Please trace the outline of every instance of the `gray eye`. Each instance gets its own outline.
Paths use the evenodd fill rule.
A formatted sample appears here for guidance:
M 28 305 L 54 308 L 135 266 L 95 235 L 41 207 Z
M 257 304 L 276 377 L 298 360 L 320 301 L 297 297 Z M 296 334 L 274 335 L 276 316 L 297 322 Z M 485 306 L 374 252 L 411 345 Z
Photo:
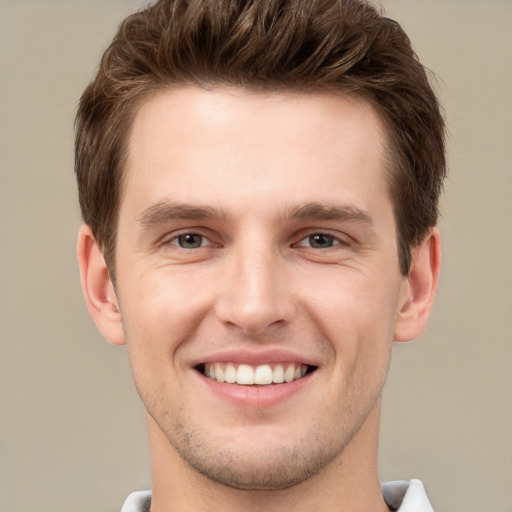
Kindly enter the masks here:
M 335 239 L 332 235 L 317 233 L 319 234 L 313 234 L 308 237 L 308 242 L 312 248 L 319 248 L 319 249 L 332 247 L 335 243 Z
M 177 245 L 182 248 L 187 249 L 191 249 L 198 248 L 202 246 L 204 242 L 204 237 L 199 234 L 190 233 L 179 235 L 176 239 Z

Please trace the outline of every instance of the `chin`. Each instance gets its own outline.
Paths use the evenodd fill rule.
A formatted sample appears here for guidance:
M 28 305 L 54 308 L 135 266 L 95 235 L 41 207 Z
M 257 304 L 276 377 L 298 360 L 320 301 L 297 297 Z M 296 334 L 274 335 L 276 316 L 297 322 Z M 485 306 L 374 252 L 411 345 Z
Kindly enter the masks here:
M 254 432 L 248 432 L 242 444 L 212 439 L 211 434 L 189 430 L 185 432 L 178 423 L 175 423 L 171 435 L 166 435 L 168 440 L 181 459 L 194 471 L 201 474 L 212 481 L 234 489 L 258 491 L 283 490 L 304 482 L 321 471 L 339 456 L 352 437 L 352 432 L 344 434 L 338 430 L 338 435 L 318 429 L 315 433 L 292 442 L 288 440 L 286 445 L 281 439 L 264 440 Z M 250 440 L 251 445 L 248 447 L 246 440 Z
M 181 454 L 182 458 L 196 471 L 213 481 L 228 487 L 241 490 L 264 491 L 287 489 L 305 481 L 323 469 L 335 457 L 325 453 L 307 456 L 297 450 L 290 450 L 282 449 L 264 457 L 260 454 L 253 453 L 250 457 L 243 457 L 230 451 L 217 453 L 214 459 L 210 458 L 207 460 L 204 454 L 191 453 Z

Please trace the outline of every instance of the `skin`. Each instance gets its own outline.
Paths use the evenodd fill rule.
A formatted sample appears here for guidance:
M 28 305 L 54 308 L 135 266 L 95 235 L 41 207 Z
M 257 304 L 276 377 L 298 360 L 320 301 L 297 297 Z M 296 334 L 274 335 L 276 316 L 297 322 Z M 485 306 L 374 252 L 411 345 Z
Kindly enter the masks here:
M 78 250 L 84 292 L 91 313 L 102 334 L 114 344 L 126 344 L 137 389 L 147 409 L 153 480 L 152 512 L 258 510 L 388 510 L 381 496 L 377 471 L 377 454 L 381 393 L 388 368 L 393 341 L 413 340 L 424 330 L 436 290 L 440 261 L 439 234 L 435 228 L 415 250 L 409 276 L 400 275 L 394 215 L 386 180 L 385 131 L 377 113 L 367 102 L 354 98 L 286 93 L 262 94 L 244 90 L 184 88 L 160 92 L 141 106 L 132 126 L 124 192 L 120 209 L 116 258 L 116 287 L 115 291 L 98 247 L 87 225 L 80 232 Z M 260 399 L 254 388 L 223 384 L 243 390 L 237 400 L 218 393 L 196 367 L 209 358 L 220 361 L 246 357 L 288 359 L 306 362 L 314 371 L 286 398 Z

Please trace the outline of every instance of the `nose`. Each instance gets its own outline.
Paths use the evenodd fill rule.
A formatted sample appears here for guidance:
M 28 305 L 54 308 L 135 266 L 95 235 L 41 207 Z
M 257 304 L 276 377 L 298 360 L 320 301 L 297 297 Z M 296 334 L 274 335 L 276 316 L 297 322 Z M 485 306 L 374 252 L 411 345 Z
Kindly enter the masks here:
M 275 328 L 288 324 L 294 315 L 295 310 L 294 299 L 287 276 L 286 263 L 274 252 L 270 249 L 257 249 L 250 248 L 246 250 L 239 249 L 226 262 L 224 276 L 219 276 L 222 281 L 221 292 L 217 299 L 216 310 L 217 318 L 224 323 L 237 328 L 246 334 L 253 335 L 263 334 Z

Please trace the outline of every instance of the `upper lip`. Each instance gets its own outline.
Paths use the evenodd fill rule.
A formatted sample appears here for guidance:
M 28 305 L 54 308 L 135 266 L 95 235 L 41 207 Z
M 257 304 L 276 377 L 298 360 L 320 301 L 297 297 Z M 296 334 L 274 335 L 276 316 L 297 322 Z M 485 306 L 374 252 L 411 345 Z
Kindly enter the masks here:
M 209 354 L 197 359 L 192 362 L 193 367 L 204 363 L 227 362 L 257 366 L 257 365 L 277 363 L 298 363 L 316 367 L 320 364 L 314 358 L 300 354 L 289 350 L 278 348 L 271 349 L 267 348 L 259 350 L 243 348 L 233 349 L 227 349 Z

